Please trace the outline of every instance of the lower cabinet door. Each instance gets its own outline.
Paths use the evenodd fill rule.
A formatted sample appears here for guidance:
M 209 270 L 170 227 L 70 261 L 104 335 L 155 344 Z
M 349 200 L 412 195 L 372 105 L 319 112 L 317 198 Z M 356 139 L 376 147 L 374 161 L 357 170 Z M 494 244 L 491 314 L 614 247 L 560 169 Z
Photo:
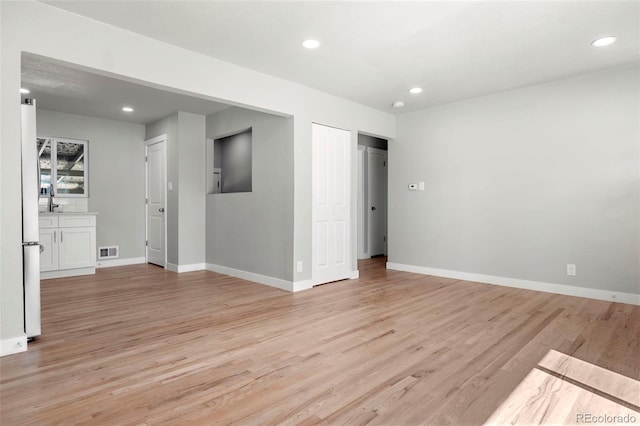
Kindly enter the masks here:
M 59 265 L 60 270 L 77 268 L 96 267 L 96 254 L 95 250 L 96 244 L 96 231 L 95 227 L 82 227 L 78 228 L 59 228 Z
M 40 271 L 43 272 L 50 271 L 58 269 L 58 241 L 59 233 L 58 229 L 40 229 L 39 233 L 40 253 Z

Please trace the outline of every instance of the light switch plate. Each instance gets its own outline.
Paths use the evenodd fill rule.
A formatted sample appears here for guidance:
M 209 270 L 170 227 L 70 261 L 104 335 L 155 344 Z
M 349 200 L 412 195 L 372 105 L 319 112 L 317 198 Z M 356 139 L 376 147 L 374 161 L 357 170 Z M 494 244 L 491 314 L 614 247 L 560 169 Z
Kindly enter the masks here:
M 425 189 L 425 182 L 419 182 L 419 189 L 420 191 L 424 191 Z

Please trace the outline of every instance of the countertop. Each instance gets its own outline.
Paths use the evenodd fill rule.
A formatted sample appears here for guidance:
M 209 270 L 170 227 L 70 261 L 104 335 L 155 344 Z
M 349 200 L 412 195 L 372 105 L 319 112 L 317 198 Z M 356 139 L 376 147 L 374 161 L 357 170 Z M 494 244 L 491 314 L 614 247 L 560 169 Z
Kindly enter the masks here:
M 63 215 L 68 216 L 75 215 L 73 216 L 84 215 L 97 215 L 100 213 L 94 212 L 39 212 L 39 216 L 43 216 L 56 215 L 58 216 Z

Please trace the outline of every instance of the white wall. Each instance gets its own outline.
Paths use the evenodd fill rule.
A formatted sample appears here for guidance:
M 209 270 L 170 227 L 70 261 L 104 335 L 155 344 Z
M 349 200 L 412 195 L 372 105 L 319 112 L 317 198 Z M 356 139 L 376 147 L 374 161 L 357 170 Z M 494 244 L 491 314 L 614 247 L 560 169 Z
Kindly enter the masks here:
M 98 213 L 96 230 L 97 246 L 118 245 L 120 249 L 119 257 L 123 259 L 145 257 L 145 222 L 144 147 L 143 143 L 145 127 L 141 125 L 40 109 L 37 110 L 37 126 L 38 134 L 44 136 L 56 136 L 89 141 L 88 150 L 89 187 L 88 210 Z
M 167 183 L 172 183 L 173 187 L 172 191 L 167 191 L 167 195 L 165 212 L 165 216 L 167 231 L 165 246 L 167 262 L 175 265 L 179 264 L 179 188 L 178 153 L 178 112 L 171 115 L 146 126 L 145 141 L 165 134 L 167 138 L 166 145 L 166 177 Z
M 180 111 L 146 126 L 146 140 L 165 134 L 167 138 L 166 154 L 167 184 L 171 184 L 172 189 L 167 191 L 166 209 L 167 233 L 166 246 L 168 267 L 173 270 L 190 265 L 204 266 L 205 256 L 205 138 L 206 120 L 205 116 Z
M 179 188 L 179 266 L 200 265 L 204 266 L 206 241 L 205 226 L 205 182 L 206 116 L 179 111 L 178 115 L 179 173 L 177 184 Z
M 294 236 L 292 270 L 295 281 L 310 279 L 311 247 L 311 123 L 315 122 L 351 130 L 353 134 L 352 189 L 356 189 L 356 131 L 388 138 L 395 137 L 395 118 L 391 115 L 293 83 L 218 60 L 62 10 L 41 2 L 1 2 L 1 71 L 0 84 L 2 112 L 2 155 L 1 162 L 2 202 L 0 224 L 2 231 L 2 253 L 0 282 L 2 319 L 1 339 L 22 336 L 22 300 L 20 235 L 19 216 L 20 189 L 7 183 L 6 179 L 15 179 L 19 172 L 20 108 L 20 56 L 23 51 L 76 65 L 80 68 L 158 87 L 171 88 L 181 93 L 196 94 L 204 98 L 266 111 L 276 112 L 294 117 Z M 295 272 L 296 260 L 302 260 L 307 267 L 301 272 Z M 352 203 L 352 222 L 356 221 L 356 199 Z M 356 259 L 356 241 L 354 237 L 351 258 Z M 57 30 L 50 31 L 53 24 Z
M 400 115 L 397 121 L 397 139 L 389 145 L 389 263 L 425 267 L 626 293 L 640 294 L 639 249 L 640 140 L 639 69 L 635 67 L 597 73 Z M 407 183 L 420 181 L 426 182 L 426 191 L 408 192 Z M 577 265 L 577 277 L 567 277 L 565 266 L 570 263 Z
M 293 139 L 293 119 L 238 108 L 230 108 L 207 117 L 207 138 L 214 139 L 252 127 L 252 191 L 243 193 L 224 193 L 207 195 L 207 263 L 292 282 L 293 278 L 293 195 L 294 188 Z

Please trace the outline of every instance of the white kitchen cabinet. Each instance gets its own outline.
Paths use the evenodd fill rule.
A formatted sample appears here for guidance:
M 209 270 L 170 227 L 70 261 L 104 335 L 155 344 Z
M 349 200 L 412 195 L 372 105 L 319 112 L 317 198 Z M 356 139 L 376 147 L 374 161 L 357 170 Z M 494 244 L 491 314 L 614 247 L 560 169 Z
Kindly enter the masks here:
M 58 268 L 58 229 L 40 229 L 39 234 L 39 242 L 41 246 L 40 255 L 40 271 L 43 272 L 57 270 Z
M 94 274 L 96 263 L 96 216 L 89 214 L 65 214 L 50 214 L 40 216 L 40 243 L 43 248 L 41 254 L 41 279 L 80 275 Z
M 62 270 L 78 268 L 92 267 L 96 267 L 96 231 L 95 227 L 85 227 L 81 228 L 60 228 L 59 255 L 59 269 Z

